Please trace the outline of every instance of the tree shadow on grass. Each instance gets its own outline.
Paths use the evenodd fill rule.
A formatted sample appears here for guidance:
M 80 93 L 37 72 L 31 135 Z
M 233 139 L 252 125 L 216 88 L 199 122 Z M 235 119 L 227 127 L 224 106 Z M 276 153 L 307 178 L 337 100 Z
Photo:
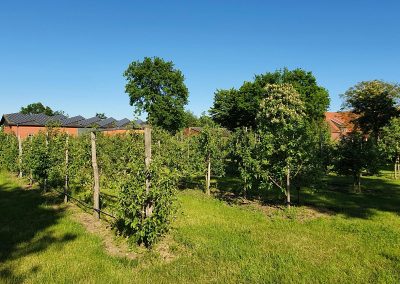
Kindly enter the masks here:
M 304 189 L 300 190 L 299 203 L 297 201 L 297 196 L 298 192 L 293 188 L 292 193 L 293 205 L 307 205 L 322 213 L 343 214 L 348 217 L 363 218 L 369 218 L 375 215 L 377 211 L 392 212 L 400 215 L 400 182 L 396 182 L 392 180 L 380 177 L 366 177 L 362 178 L 362 193 L 354 193 L 352 189 L 352 181 L 351 177 L 334 176 L 327 176 L 327 188 L 314 191 Z M 214 190 L 214 196 L 219 199 L 229 204 L 233 204 L 240 205 L 245 204 L 249 201 L 257 201 L 264 205 L 273 206 L 285 206 L 285 198 L 282 192 L 276 189 L 266 192 L 249 192 L 245 199 L 242 195 L 242 183 L 237 177 L 225 177 L 218 180 L 218 190 Z
M 64 243 L 75 239 L 76 235 L 67 233 L 60 237 L 54 237 L 53 232 L 49 229 L 43 236 L 43 231 L 57 223 L 60 218 L 64 215 L 64 209 L 56 205 L 60 200 L 53 194 L 43 194 L 38 190 L 33 189 L 29 190 L 25 190 L 11 182 L 6 175 L 0 173 L 0 276 L 0 280 L 7 282 L 21 282 L 30 274 L 36 273 L 40 271 L 40 267 L 36 266 L 30 269 L 26 275 L 22 275 L 15 273 L 12 261 L 17 260 L 26 256 L 44 251 L 50 246 L 56 243 Z
M 250 201 L 253 202 L 257 202 L 263 205 L 274 206 L 280 206 L 285 205 L 284 196 L 282 192 L 278 189 L 269 191 L 267 190 L 251 189 L 244 192 L 243 187 L 243 183 L 238 177 L 226 176 L 225 177 L 219 178 L 217 182 L 217 187 L 213 194 L 216 198 L 221 200 L 231 205 L 242 205 L 246 204 Z
M 350 177 L 329 176 L 327 180 L 328 184 L 328 189 L 314 192 L 308 191 L 304 191 L 303 196 L 304 204 L 311 206 L 318 210 L 323 211 L 327 209 L 338 214 L 343 214 L 348 217 L 363 218 L 369 218 L 375 215 L 376 211 L 391 212 L 400 215 L 400 183 L 386 179 L 375 177 L 366 177 L 362 178 L 362 189 L 360 193 L 353 192 L 352 187 L 352 181 Z

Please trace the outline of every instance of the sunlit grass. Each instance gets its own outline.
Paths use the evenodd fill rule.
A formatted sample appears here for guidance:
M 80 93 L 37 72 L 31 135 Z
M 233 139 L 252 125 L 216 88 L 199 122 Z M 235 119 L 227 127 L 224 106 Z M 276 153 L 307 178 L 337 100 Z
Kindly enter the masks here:
M 108 255 L 100 237 L 87 232 L 85 228 L 73 219 L 70 210 L 63 206 L 55 206 L 59 200 L 49 193 L 45 197 L 35 190 L 23 190 L 5 174 L 0 174 L 0 281 L 6 282 L 49 283 L 197 283 L 202 282 L 232 283 L 287 283 L 291 282 L 314 283 L 400 283 L 400 183 L 379 178 L 364 178 L 362 194 L 354 194 L 346 191 L 330 190 L 315 192 L 305 191 L 301 197 L 302 203 L 314 207 L 315 216 L 303 215 L 310 207 L 296 207 L 289 211 L 277 209 L 270 215 L 253 206 L 229 205 L 225 202 L 205 195 L 200 190 L 186 190 L 179 193 L 180 209 L 169 236 L 170 243 L 168 247 L 171 258 L 166 262 L 157 251 L 140 253 L 136 259 L 129 260 Z M 348 182 L 347 178 L 332 177 L 335 186 L 344 187 Z

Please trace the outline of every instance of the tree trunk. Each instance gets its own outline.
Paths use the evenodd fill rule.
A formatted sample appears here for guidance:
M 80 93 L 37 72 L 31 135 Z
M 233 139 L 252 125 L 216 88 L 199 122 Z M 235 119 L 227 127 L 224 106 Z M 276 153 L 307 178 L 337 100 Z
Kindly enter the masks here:
M 361 191 L 361 173 L 355 173 L 353 176 L 353 189 L 355 193 L 360 193 Z
M 210 153 L 207 158 L 207 166 L 206 183 L 206 191 L 207 195 L 210 195 L 210 187 L 211 171 L 211 162 Z
M 145 143 L 145 158 L 146 178 L 146 196 L 147 196 L 144 210 L 146 218 L 151 217 L 153 212 L 153 207 L 152 200 L 148 200 L 148 197 L 150 193 L 151 181 L 150 171 L 151 159 L 151 128 L 147 127 L 146 126 L 144 135 Z M 158 141 L 159 145 L 160 147 L 160 141 Z
M 93 169 L 94 185 L 93 199 L 94 211 L 94 217 L 100 219 L 100 197 L 99 178 L 99 174 L 97 161 L 96 144 L 96 136 L 95 132 L 91 132 L 91 144 L 92 164 Z
M 287 207 L 290 208 L 291 206 L 291 202 L 290 185 L 290 170 L 288 167 L 286 177 L 286 193 L 287 203 Z
M 400 166 L 400 159 L 398 156 L 397 163 L 397 178 L 399 178 Z

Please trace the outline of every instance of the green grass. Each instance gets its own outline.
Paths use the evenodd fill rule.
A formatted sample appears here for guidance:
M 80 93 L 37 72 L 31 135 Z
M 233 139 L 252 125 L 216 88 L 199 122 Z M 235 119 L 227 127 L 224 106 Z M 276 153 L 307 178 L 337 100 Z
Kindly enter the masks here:
M 271 209 L 267 214 L 255 206 L 230 205 L 219 199 L 206 197 L 201 191 L 189 190 L 179 192 L 180 211 L 168 237 L 170 260 L 165 262 L 157 250 L 139 253 L 137 259 L 131 260 L 111 256 L 107 254 L 101 238 L 89 232 L 72 218 L 71 208 L 56 205 L 61 200 L 51 194 L 43 195 L 37 190 L 23 190 L 16 181 L 5 174 L 0 174 L 0 281 L 8 283 L 18 282 L 35 283 L 193 283 L 291 283 L 400 283 L 400 183 L 380 178 L 364 178 L 363 194 L 351 194 L 347 190 L 348 179 L 330 176 L 330 190 L 313 193 L 306 190 L 301 197 L 302 203 L 312 205 L 315 210 L 302 206 L 287 210 Z

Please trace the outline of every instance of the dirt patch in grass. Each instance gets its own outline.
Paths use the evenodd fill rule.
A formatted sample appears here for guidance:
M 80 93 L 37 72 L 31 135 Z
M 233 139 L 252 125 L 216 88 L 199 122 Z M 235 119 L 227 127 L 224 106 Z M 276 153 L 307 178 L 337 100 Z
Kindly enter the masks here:
M 137 259 L 138 255 L 130 250 L 128 243 L 122 240 L 117 240 L 115 235 L 111 228 L 110 224 L 104 221 L 96 219 L 95 217 L 74 205 L 70 204 L 68 207 L 71 212 L 74 219 L 76 221 L 83 225 L 89 232 L 98 236 L 102 239 L 105 248 L 108 254 L 114 256 L 126 258 L 131 259 Z
M 116 237 L 115 233 L 112 229 L 110 224 L 106 221 L 97 219 L 87 211 L 85 211 L 73 204 L 68 204 L 69 209 L 72 213 L 73 219 L 83 225 L 89 232 L 98 236 L 102 239 L 105 248 L 108 254 L 113 256 L 130 259 L 131 260 L 140 259 L 143 254 L 150 253 L 144 246 L 137 246 L 131 249 L 127 239 Z M 164 262 L 170 262 L 174 260 L 179 252 L 180 248 L 173 239 L 171 235 L 167 235 L 151 249 L 152 253 L 156 253 Z
M 182 249 L 173 239 L 171 235 L 166 235 L 154 248 L 154 249 L 159 255 L 163 261 L 167 263 L 171 262 L 175 259 L 176 259 L 178 254 L 180 253 Z

